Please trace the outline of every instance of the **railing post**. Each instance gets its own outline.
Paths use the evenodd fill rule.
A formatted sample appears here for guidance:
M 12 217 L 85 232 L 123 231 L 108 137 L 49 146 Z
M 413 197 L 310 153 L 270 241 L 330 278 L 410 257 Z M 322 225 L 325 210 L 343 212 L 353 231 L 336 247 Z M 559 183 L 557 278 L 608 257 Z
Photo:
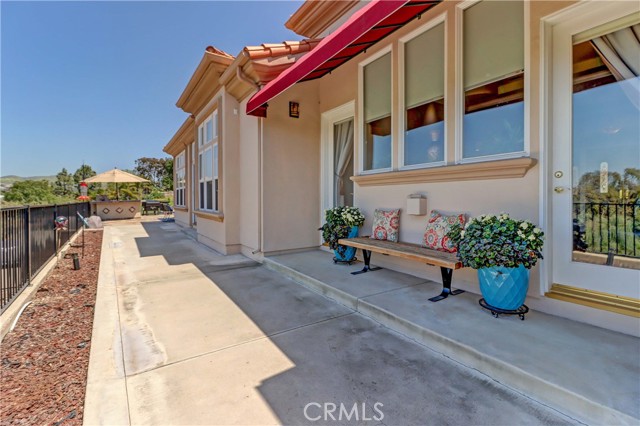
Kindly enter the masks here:
M 27 204 L 26 226 L 27 250 L 28 279 L 29 285 L 31 285 L 32 277 L 32 256 L 31 252 L 32 248 L 31 237 L 31 207 Z

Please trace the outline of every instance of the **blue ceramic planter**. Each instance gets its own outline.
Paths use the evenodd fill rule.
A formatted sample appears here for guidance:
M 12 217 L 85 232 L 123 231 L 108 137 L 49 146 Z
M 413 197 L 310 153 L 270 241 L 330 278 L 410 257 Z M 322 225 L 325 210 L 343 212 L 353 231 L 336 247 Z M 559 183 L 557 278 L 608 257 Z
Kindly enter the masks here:
M 351 261 L 355 258 L 356 250 L 358 250 L 354 247 L 347 247 L 345 251 L 343 256 L 337 251 L 339 250 L 334 250 L 336 260 L 343 262 L 347 262 Z M 358 232 L 359 228 L 358 226 L 352 226 L 347 238 L 354 238 L 358 236 Z
M 509 310 L 515 310 L 519 308 L 524 304 L 529 284 L 529 270 L 522 265 L 516 268 L 510 268 L 497 266 L 479 269 L 477 269 L 481 293 L 487 303 L 492 306 L 500 309 Z

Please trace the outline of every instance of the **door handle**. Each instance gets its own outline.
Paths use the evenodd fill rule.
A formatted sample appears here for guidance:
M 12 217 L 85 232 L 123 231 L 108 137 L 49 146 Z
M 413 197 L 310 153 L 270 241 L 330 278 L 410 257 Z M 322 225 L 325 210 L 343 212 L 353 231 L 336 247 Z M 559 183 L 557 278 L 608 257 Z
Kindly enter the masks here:
M 556 186 L 555 188 L 554 186 L 554 191 L 559 194 L 563 192 L 564 192 L 565 188 L 561 186 Z

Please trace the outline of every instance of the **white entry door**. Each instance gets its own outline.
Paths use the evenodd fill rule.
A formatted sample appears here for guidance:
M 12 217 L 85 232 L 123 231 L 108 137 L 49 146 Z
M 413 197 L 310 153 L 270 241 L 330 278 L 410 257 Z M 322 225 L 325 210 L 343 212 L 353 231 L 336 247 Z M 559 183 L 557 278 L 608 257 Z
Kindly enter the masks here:
M 321 140 L 322 176 L 322 205 L 321 220 L 324 221 L 324 210 L 338 206 L 353 206 L 354 190 L 353 182 L 349 179 L 353 176 L 354 164 L 354 103 L 351 102 L 322 114 Z
M 638 299 L 640 295 L 640 80 L 640 16 L 636 2 L 589 2 L 591 6 L 578 9 L 568 19 L 554 26 L 552 32 L 552 100 L 551 123 L 552 170 L 549 178 L 552 209 L 553 283 L 566 285 Z

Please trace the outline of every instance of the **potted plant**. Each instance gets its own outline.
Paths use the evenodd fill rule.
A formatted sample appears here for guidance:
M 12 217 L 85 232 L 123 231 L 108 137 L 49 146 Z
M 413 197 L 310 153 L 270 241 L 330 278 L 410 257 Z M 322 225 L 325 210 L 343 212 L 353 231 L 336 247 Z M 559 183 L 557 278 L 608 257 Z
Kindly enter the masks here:
M 328 244 L 330 248 L 334 250 L 335 257 L 333 262 L 352 262 L 355 258 L 356 248 L 343 246 L 337 243 L 340 238 L 352 238 L 357 237 L 359 228 L 364 222 L 365 218 L 358 208 L 346 206 L 330 208 L 325 211 L 325 224 L 318 230 L 322 231 L 323 241 Z
M 544 233 L 529 221 L 513 219 L 504 213 L 499 215 L 484 215 L 470 219 L 463 229 L 458 225 L 451 230 L 449 236 L 457 246 L 458 257 L 464 265 L 477 270 L 481 293 L 488 305 L 504 310 L 516 310 L 523 306 L 527 294 L 529 279 L 529 269 L 533 267 L 542 256 L 541 252 L 544 241 Z

